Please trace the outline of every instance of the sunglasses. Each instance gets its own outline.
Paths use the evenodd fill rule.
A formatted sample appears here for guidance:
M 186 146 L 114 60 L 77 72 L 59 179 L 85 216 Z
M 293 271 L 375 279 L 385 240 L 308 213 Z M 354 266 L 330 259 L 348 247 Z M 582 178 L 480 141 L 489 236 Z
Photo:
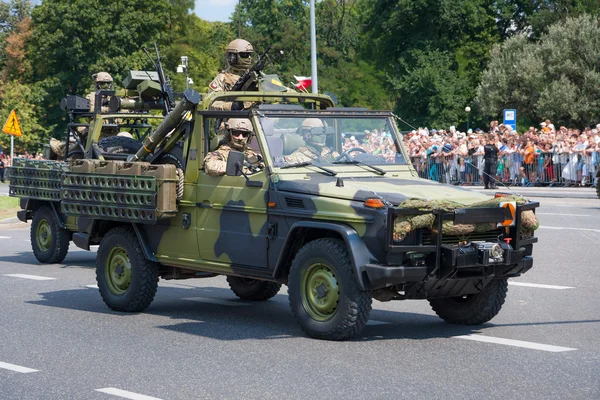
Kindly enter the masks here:
M 250 132 L 244 131 L 235 130 L 231 132 L 234 137 L 236 137 L 240 136 L 240 135 L 244 137 L 248 137 L 250 134 Z

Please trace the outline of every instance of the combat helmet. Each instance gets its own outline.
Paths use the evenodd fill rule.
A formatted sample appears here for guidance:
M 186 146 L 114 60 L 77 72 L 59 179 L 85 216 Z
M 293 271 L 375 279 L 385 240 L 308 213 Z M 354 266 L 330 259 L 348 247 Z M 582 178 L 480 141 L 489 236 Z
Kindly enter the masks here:
M 112 76 L 109 73 L 105 72 L 98 72 L 100 73 L 93 74 L 92 77 L 95 83 L 96 89 L 110 89 L 112 88 L 113 80 Z
M 252 126 L 250 120 L 242 118 L 230 118 L 225 124 L 225 128 L 227 129 L 226 138 L 233 148 L 243 151 L 248 143 L 251 141 L 251 137 L 253 133 Z
M 235 71 L 244 71 L 250 68 L 252 64 L 252 55 L 254 50 L 251 44 L 247 41 L 243 39 L 236 39 L 229 43 L 226 52 L 226 62 L 228 67 Z
M 306 143 L 310 146 L 322 147 L 325 146 L 326 137 L 324 132 L 325 128 L 323 121 L 317 118 L 307 118 L 303 120 L 301 127 L 301 132 L 304 139 Z

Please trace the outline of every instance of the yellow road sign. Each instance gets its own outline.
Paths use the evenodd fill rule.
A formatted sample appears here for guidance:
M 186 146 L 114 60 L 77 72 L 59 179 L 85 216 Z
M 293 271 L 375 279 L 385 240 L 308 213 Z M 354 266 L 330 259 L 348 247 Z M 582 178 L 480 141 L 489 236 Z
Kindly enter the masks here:
M 22 131 L 16 114 L 15 110 L 12 110 L 3 128 L 2 127 L 2 132 L 3 132 L 10 135 L 17 136 L 19 137 L 22 136 Z

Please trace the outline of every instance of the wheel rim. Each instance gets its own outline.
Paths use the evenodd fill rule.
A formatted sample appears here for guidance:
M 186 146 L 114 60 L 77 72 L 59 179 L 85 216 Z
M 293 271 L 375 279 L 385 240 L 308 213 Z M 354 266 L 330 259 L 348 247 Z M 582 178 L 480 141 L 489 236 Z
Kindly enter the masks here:
M 36 232 L 36 239 L 38 246 L 42 252 L 46 252 L 50 249 L 52 241 L 52 232 L 50 224 L 48 220 L 42 219 L 38 225 Z
M 325 321 L 331 318 L 337 310 L 340 297 L 340 289 L 335 274 L 327 265 L 320 263 L 316 263 L 307 268 L 302 277 L 302 286 L 301 293 L 303 305 L 306 311 L 312 319 L 319 321 Z
M 127 291 L 131 282 L 131 262 L 127 253 L 126 250 L 120 247 L 112 248 L 106 262 L 105 275 L 107 284 L 110 291 L 115 294 L 120 295 Z

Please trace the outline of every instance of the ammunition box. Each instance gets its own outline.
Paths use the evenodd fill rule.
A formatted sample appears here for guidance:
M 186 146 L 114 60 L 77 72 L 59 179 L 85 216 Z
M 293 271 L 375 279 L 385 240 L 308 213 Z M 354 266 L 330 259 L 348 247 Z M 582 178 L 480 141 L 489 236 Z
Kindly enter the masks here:
M 151 164 L 147 162 L 124 162 L 119 165 L 118 172 L 119 175 L 142 175 L 143 170 Z
M 166 218 L 174 216 L 177 210 L 176 197 L 176 183 L 177 185 L 176 169 L 175 165 L 167 164 L 160 165 L 150 165 L 144 169 L 143 176 L 151 176 L 156 178 L 157 186 L 157 206 L 156 210 L 157 214 L 157 218 Z

